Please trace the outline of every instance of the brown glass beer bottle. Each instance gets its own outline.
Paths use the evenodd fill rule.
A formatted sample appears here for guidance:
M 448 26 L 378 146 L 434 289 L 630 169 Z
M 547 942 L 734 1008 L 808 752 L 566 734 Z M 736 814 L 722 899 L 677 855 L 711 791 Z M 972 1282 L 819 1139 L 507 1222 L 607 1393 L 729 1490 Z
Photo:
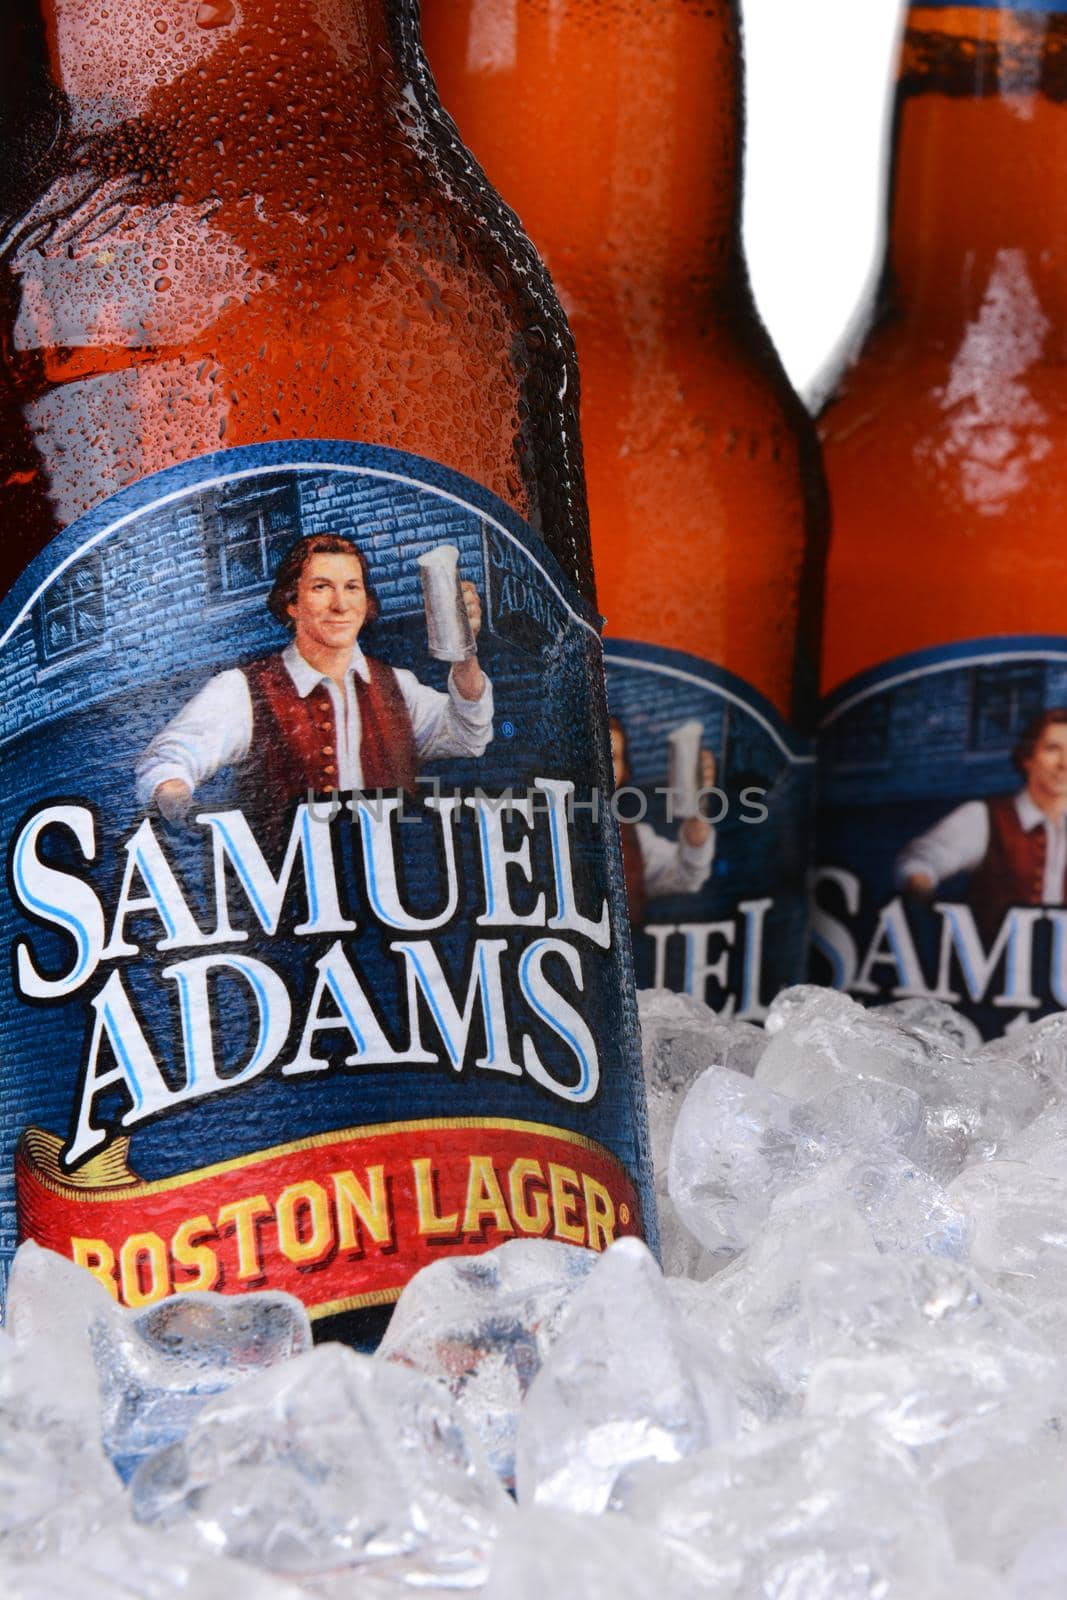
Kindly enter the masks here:
M 727 0 L 696 6 L 683 0 L 423 1 L 426 47 L 446 109 L 545 257 L 575 333 L 582 375 L 582 420 L 599 599 L 607 619 L 608 684 L 638 982 L 684 989 L 726 1012 L 759 1020 L 776 989 L 803 971 L 816 622 L 825 506 L 813 428 L 783 373 L 752 300 L 740 239 L 742 96 L 738 9 Z
M 597 1247 L 640 1228 L 648 1178 L 618 831 L 595 820 L 611 775 L 570 338 L 542 265 L 442 115 L 421 51 L 415 0 L 39 0 L 5 23 L 0 181 L 0 420 L 2 765 L 0 799 L 8 882 L 0 906 L 1 1263 L 24 1236 L 74 1256 L 133 1307 L 185 1289 L 285 1288 L 303 1297 L 318 1325 L 360 1336 L 423 1262 L 530 1234 Z
M 1067 779 L 1067 654 L 1062 615 L 1067 589 L 1058 534 L 1067 506 L 1067 227 L 1056 204 L 1067 156 L 1067 8 L 1028 0 L 1028 4 L 916 5 L 907 14 L 896 106 L 888 253 L 877 308 L 866 342 L 826 409 L 822 423 L 834 518 L 828 585 L 815 974 L 872 1001 L 934 997 L 961 1006 L 987 1036 L 1067 1004 L 1064 886 Z

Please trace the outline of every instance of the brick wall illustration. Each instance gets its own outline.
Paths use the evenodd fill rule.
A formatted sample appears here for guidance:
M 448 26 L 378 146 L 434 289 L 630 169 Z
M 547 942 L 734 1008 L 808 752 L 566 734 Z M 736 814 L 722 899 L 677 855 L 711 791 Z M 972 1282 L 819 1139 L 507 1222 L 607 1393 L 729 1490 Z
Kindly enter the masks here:
M 1012 748 L 1036 708 L 1067 706 L 1067 665 L 1052 660 L 1034 668 L 1036 703 L 1022 703 L 1006 712 L 1001 740 L 976 740 L 976 723 L 980 717 L 983 679 L 972 665 L 912 679 L 864 702 L 835 719 L 823 738 L 823 801 L 828 805 L 847 807 L 890 803 L 905 798 L 959 800 L 1014 790 L 1021 782 L 1011 762 Z M 990 680 L 995 682 L 997 667 L 989 669 Z

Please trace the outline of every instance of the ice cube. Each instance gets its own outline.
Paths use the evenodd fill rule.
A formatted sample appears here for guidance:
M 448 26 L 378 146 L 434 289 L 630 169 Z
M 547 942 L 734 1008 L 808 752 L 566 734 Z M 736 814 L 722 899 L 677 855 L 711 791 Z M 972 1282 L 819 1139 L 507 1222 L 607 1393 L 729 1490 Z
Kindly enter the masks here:
M 1067 1526 L 1061 1522 L 1046 1529 L 1036 1535 L 1019 1554 L 1009 1573 L 1009 1589 L 1012 1600 L 1061 1600 L 1067 1590 Z
M 807 1100 L 827 1092 L 851 1080 L 872 1078 L 905 1086 L 921 1094 L 937 1060 L 954 1054 L 921 1035 L 910 1031 L 881 1012 L 867 1011 L 847 996 L 831 990 L 814 990 L 792 1006 L 783 1005 L 776 1029 L 757 1065 L 755 1079 L 766 1087 L 794 1099 Z
M 792 1113 L 792 1127 L 807 1161 L 812 1164 L 862 1152 L 894 1151 L 921 1164 L 926 1152 L 926 1112 L 922 1098 L 912 1089 L 874 1079 L 847 1081 L 817 1097 L 795 1104 Z
M 876 1015 L 884 1016 L 900 1025 L 942 1047 L 963 1055 L 969 1055 L 982 1046 L 982 1036 L 975 1024 L 946 1002 L 927 998 L 915 997 L 895 1001 L 873 1008 Z
M 967 1600 L 1013 1600 L 1008 1590 L 994 1573 L 968 1561 L 957 1566 L 951 1571 L 933 1579 L 923 1594 L 915 1596 L 915 1600 Z
M 996 1336 L 995 1309 L 1014 1323 L 1010 1308 L 966 1266 L 937 1256 L 836 1256 L 810 1262 L 802 1285 L 814 1351 L 821 1358 L 864 1350 L 896 1349 L 927 1337 L 929 1327 L 951 1319 L 957 1327 L 966 1320 L 970 1327 Z
M 646 1525 L 687 1555 L 693 1573 L 703 1573 L 703 1593 L 724 1600 L 746 1600 L 752 1596 L 796 1597 L 801 1600 L 856 1600 L 875 1595 L 881 1600 L 923 1600 L 957 1570 L 948 1532 L 936 1507 L 930 1504 L 908 1456 L 879 1430 L 865 1425 L 801 1422 L 778 1424 L 668 1467 L 631 1469 L 617 1484 L 612 1506 Z
M 121 1325 L 124 1313 L 97 1278 L 65 1257 L 27 1240 L 16 1252 L 9 1279 L 6 1324 L 18 1354 L 22 1385 L 47 1396 L 52 1414 L 65 1416 L 96 1437 L 100 1428 L 100 1399 L 97 1370 L 92 1351 L 92 1335 L 98 1327 Z
M 130 1486 L 136 1517 L 200 1541 L 208 1548 L 293 1577 L 324 1574 L 343 1567 L 372 1570 L 427 1587 L 444 1580 L 473 1588 L 485 1578 L 488 1550 L 498 1522 L 513 1509 L 474 1436 L 467 1432 L 449 1396 L 433 1381 L 388 1361 L 380 1361 L 335 1344 L 326 1344 L 253 1377 L 206 1402 L 184 1438 L 140 1464 Z
M 943 1057 L 934 1063 L 929 1087 L 924 1093 L 932 1128 L 961 1129 L 967 1140 L 968 1160 L 993 1158 L 1003 1144 L 1037 1117 L 1046 1103 L 1041 1088 L 1021 1066 L 1006 1057 L 992 1056 L 980 1051 L 966 1060 Z
M 1051 1102 L 1035 1119 L 1004 1142 L 997 1152 L 997 1163 L 1023 1162 L 1053 1176 L 1067 1178 L 1067 1101 L 1056 1099 Z
M 630 1462 L 641 1460 L 673 1461 L 733 1434 L 739 1426 L 738 1406 L 728 1382 L 710 1360 L 699 1369 L 690 1340 L 652 1256 L 639 1241 L 624 1238 L 606 1252 L 573 1299 L 556 1343 L 529 1390 L 519 1425 L 516 1478 L 520 1502 L 585 1513 L 603 1511 L 618 1473 Z
M 778 1420 L 793 1411 L 793 1398 L 769 1366 L 753 1348 L 752 1334 L 719 1291 L 716 1281 L 698 1282 L 679 1277 L 667 1280 L 667 1287 L 693 1349 L 699 1353 L 702 1366 L 711 1365 L 718 1379 L 726 1378 L 736 1396 L 742 1431 L 751 1431 Z
M 791 1125 L 792 1107 L 785 1099 L 738 1073 L 714 1066 L 704 1073 L 688 1093 L 678 1117 L 668 1165 L 669 1194 L 683 1222 L 711 1255 L 725 1259 L 747 1246 L 767 1218 L 773 1197 L 794 1179 L 797 1149 Z
M 13 1563 L 5 1574 L 4 1600 L 311 1600 L 306 1589 L 233 1560 L 219 1558 L 200 1550 L 190 1551 L 182 1540 L 120 1520 L 112 1525 L 92 1532 L 63 1555 L 47 1555 L 31 1561 Z
M 18 1250 L 10 1277 L 5 1358 L 0 1364 L 0 1549 L 14 1560 L 62 1553 L 123 1515 L 121 1486 L 100 1445 L 100 1402 L 89 1332 L 95 1323 L 122 1316 L 104 1287 L 71 1261 L 27 1243 Z
M 1010 1030 L 1001 1037 L 987 1042 L 976 1052 L 983 1060 L 1008 1061 L 1025 1071 L 1041 1091 L 1045 1104 L 1067 1098 L 1067 1011 L 1052 1014 L 1022 1028 Z
M 952 1257 L 966 1253 L 966 1222 L 939 1187 L 901 1157 L 869 1157 L 857 1162 L 838 1161 L 784 1192 L 773 1202 L 768 1222 L 753 1244 L 712 1281 L 712 1286 L 745 1325 L 753 1346 L 789 1393 L 800 1394 L 806 1384 L 813 1357 L 812 1334 L 804 1287 L 815 1263 L 830 1257 L 877 1259 L 879 1253 L 897 1254 L 923 1251 Z
M 206 1399 L 255 1372 L 310 1349 L 313 1335 L 305 1307 L 295 1297 L 275 1291 L 232 1296 L 188 1291 L 120 1319 L 98 1322 L 91 1333 L 101 1397 L 104 1445 L 124 1476 L 133 1470 L 139 1460 L 181 1437 Z
M 762 1029 L 745 1022 L 722 1018 L 696 998 L 666 990 L 650 990 L 639 993 L 646 1090 L 660 1239 L 660 1255 L 665 1273 L 703 1278 L 715 1271 L 715 1264 L 679 1216 L 668 1190 L 668 1159 L 671 1140 L 681 1105 L 694 1082 L 710 1066 L 721 1066 L 750 1078 L 766 1042 Z
M 1067 1503 L 1067 1451 L 1060 1419 L 1041 1419 L 1033 1431 L 1023 1430 L 1017 1439 L 1001 1443 L 996 1450 L 942 1473 L 933 1487 L 948 1520 L 957 1550 L 966 1551 L 969 1558 L 999 1572 L 1007 1571 L 1032 1539 L 1063 1520 Z
M 520 1404 L 556 1338 L 563 1315 L 573 1295 L 599 1258 L 595 1253 L 564 1243 L 546 1240 L 514 1240 L 479 1256 L 442 1259 L 421 1270 L 402 1293 L 376 1357 L 406 1365 L 443 1384 L 454 1398 L 466 1423 L 480 1438 L 498 1475 L 508 1484 L 514 1480 L 514 1456 Z
M 766 1361 L 787 1391 L 795 1396 L 803 1392 L 812 1359 L 811 1332 L 802 1290 L 811 1263 L 831 1255 L 877 1256 L 870 1228 L 851 1197 L 845 1191 L 814 1206 L 804 1203 L 809 1197 L 806 1184 L 788 1198 L 800 1203 L 774 1205 L 766 1227 L 750 1247 L 713 1280 L 715 1291 L 744 1323 L 755 1351 Z
M 831 1162 L 800 1183 L 785 1191 L 774 1204 L 781 1218 L 827 1214 L 843 1204 L 858 1211 L 866 1223 L 877 1250 L 892 1253 L 928 1253 L 960 1259 L 966 1255 L 969 1235 L 967 1218 L 948 1192 L 912 1163 L 890 1151 L 870 1153 L 855 1160 L 844 1158 Z
M 768 1037 L 773 1037 L 785 1027 L 809 1016 L 830 1019 L 844 1019 L 853 1016 L 855 1004 L 851 997 L 839 991 L 818 985 L 798 984 L 780 991 L 771 1004 L 764 1022 L 764 1031 Z
M 674 1114 L 691 1085 L 710 1066 L 724 1067 L 750 1077 L 767 1042 L 763 1030 L 752 1024 L 722 1017 L 693 996 L 662 989 L 640 991 L 638 995 L 645 1077 L 653 1142 L 653 1155 L 666 1156 Z
M 62 1395 L 50 1390 L 36 1390 L 15 1381 L 25 1375 L 17 1358 L 0 1368 L 0 1571 L 5 1558 L 26 1560 L 76 1551 L 88 1536 L 126 1517 L 121 1484 L 98 1442 L 64 1407 Z
M 806 1417 L 874 1422 L 911 1453 L 926 1475 L 935 1477 L 982 1458 L 994 1460 L 1001 1451 L 1050 1423 L 1057 1411 L 1059 1382 L 1058 1363 L 1044 1343 L 1021 1324 L 995 1290 L 951 1263 L 912 1261 L 889 1263 L 880 1285 L 871 1286 L 874 1268 L 848 1282 L 849 1273 L 821 1263 L 808 1284 L 809 1314 L 815 1356 L 805 1403 Z
M 685 1278 L 697 1282 L 705 1281 L 713 1276 L 721 1267 L 725 1258 L 714 1256 L 707 1251 L 682 1220 L 666 1187 L 666 1168 L 657 1176 L 656 1203 L 659 1243 L 658 1254 L 665 1275 L 674 1278 Z
M 653 1164 L 655 1171 L 665 1171 L 674 1127 L 684 1099 L 698 1078 L 710 1067 L 721 1067 L 751 1078 L 766 1042 L 762 1030 L 750 1024 L 721 1018 L 699 999 L 665 990 L 647 990 L 639 994 L 645 1080 Z
M 948 1188 L 949 1199 L 967 1216 L 971 1233 L 971 1258 L 980 1269 L 993 1276 L 998 1286 L 1013 1297 L 1026 1321 L 1058 1342 L 1067 1332 L 1067 1177 L 1019 1162 L 995 1161 L 967 1168 Z
M 706 1591 L 694 1583 L 683 1560 L 667 1542 L 620 1515 L 593 1518 L 533 1507 L 514 1518 L 494 1548 L 484 1600 L 628 1600 L 648 1600 L 655 1595 L 669 1596 L 671 1600 L 707 1600 Z

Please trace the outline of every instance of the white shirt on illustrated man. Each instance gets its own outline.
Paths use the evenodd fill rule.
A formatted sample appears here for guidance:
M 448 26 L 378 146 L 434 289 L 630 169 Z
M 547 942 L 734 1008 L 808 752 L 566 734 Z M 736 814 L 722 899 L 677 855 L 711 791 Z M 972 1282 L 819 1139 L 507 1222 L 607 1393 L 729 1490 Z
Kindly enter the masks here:
M 320 686 L 327 692 L 332 711 L 330 787 L 345 791 L 364 788 L 357 680 L 369 685 L 372 668 L 357 639 L 365 622 L 377 616 L 377 602 L 368 584 L 366 562 L 356 548 L 338 536 L 312 537 L 298 542 L 283 560 L 268 603 L 273 614 L 293 627 L 293 640 L 279 655 L 294 694 L 304 701 Z M 240 768 L 250 755 L 256 735 L 253 700 L 248 675 L 239 668 L 216 674 L 157 734 L 137 763 L 137 795 L 142 806 L 154 801 L 165 816 L 176 821 L 186 816 L 196 789 L 224 767 Z M 493 735 L 493 690 L 475 655 L 452 666 L 446 692 L 424 685 L 408 669 L 390 669 L 408 718 L 418 761 L 445 756 L 481 756 Z M 474 584 L 463 583 L 463 598 L 475 638 L 481 626 L 481 606 Z
M 705 886 L 710 875 L 715 852 L 715 829 L 704 817 L 697 815 L 683 821 L 675 838 L 660 835 L 650 824 L 640 821 L 623 825 L 633 831 L 639 848 L 642 881 L 637 892 L 647 899 L 677 894 L 696 894 Z M 611 749 L 616 789 L 625 786 L 629 778 L 625 731 L 614 717 L 611 723 Z M 700 784 L 703 789 L 713 788 L 716 777 L 716 764 L 712 753 L 704 749 L 701 753 Z M 633 901 L 634 885 L 627 883 Z
M 1016 904 L 1035 903 L 1034 887 L 1040 890 L 1040 904 L 1062 905 L 1067 895 L 1067 710 L 1056 709 L 1043 713 L 1023 734 L 1012 756 L 1017 769 L 1027 782 L 1011 799 L 1021 834 L 1032 837 L 1038 828 L 1044 835 L 1044 859 L 1040 885 L 1019 881 Z M 897 886 L 920 896 L 932 894 L 938 884 L 960 873 L 974 873 L 986 860 L 994 836 L 990 801 L 976 800 L 963 803 L 925 833 L 908 843 L 897 858 L 896 870 Z

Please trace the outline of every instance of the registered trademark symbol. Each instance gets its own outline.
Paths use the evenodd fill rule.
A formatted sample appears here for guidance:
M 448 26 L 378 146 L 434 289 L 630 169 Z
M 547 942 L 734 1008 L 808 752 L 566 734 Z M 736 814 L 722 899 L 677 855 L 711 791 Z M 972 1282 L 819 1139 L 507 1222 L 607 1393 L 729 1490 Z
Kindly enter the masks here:
M 514 723 L 509 720 L 505 720 L 501 725 L 501 733 L 504 738 L 510 739 L 514 737 L 516 730 Z

